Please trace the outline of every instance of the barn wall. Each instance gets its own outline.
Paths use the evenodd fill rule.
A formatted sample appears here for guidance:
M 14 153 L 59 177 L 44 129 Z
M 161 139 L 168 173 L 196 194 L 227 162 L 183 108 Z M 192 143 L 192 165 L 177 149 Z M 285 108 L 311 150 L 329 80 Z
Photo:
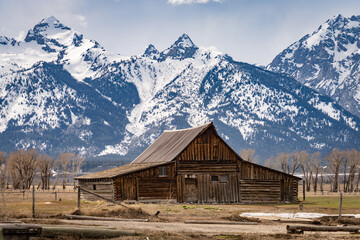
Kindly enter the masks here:
M 203 133 L 192 141 L 186 149 L 185 149 L 178 155 L 177 160 L 182 161 L 212 161 L 231 160 L 236 161 L 238 157 L 228 146 L 221 138 L 217 136 L 214 128 L 211 127 Z
M 293 177 L 284 173 L 280 172 L 258 165 L 243 161 L 238 161 L 238 167 L 240 170 L 239 175 L 240 173 L 240 179 L 245 180 L 255 180 L 251 182 L 255 184 L 256 180 L 262 182 L 259 180 L 270 180 L 268 181 L 275 180 L 280 184 L 280 201 L 286 201 L 293 202 L 298 201 L 297 194 L 298 193 L 297 186 L 297 180 Z M 263 188 L 266 188 L 265 184 Z M 240 185 L 240 189 L 241 187 L 243 185 Z M 259 199 L 261 198 L 259 194 Z
M 79 180 L 79 185 L 80 187 L 100 195 L 104 197 L 109 199 L 113 199 L 113 184 L 111 179 L 103 179 L 99 180 L 94 179 L 90 180 Z M 99 198 L 91 194 L 84 191 L 81 191 L 81 197 L 82 199 L 86 199 L 92 201 L 100 200 Z
M 281 182 L 278 180 L 262 180 L 251 179 L 247 180 L 240 180 L 240 201 L 244 203 L 276 203 L 280 202 L 281 198 Z
M 199 162 L 191 161 L 179 161 L 178 163 L 177 190 L 178 202 L 219 203 L 231 203 L 239 201 L 239 193 L 238 180 L 237 167 L 236 163 L 231 161 L 215 162 L 211 162 L 203 161 Z
M 239 191 L 238 178 L 236 173 L 230 174 L 226 174 L 207 173 L 203 174 L 183 175 L 177 175 L 177 182 L 178 188 L 177 190 L 178 202 L 184 202 L 207 203 L 234 203 L 239 202 Z M 212 181 L 212 176 L 218 176 L 218 181 Z M 227 181 L 221 181 L 221 176 L 227 176 Z
M 137 172 L 121 176 L 114 178 L 114 199 L 119 201 L 126 200 L 133 200 L 156 199 L 165 199 L 176 198 L 175 164 L 162 165 L 167 168 L 167 177 L 159 177 L 159 167 L 154 167 Z

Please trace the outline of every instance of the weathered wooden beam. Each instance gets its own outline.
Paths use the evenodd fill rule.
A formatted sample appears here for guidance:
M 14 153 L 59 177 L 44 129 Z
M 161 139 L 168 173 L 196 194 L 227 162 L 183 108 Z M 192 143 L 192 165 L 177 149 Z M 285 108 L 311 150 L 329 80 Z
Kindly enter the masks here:
M 28 239 L 31 237 L 35 237 L 40 236 L 42 229 L 42 227 L 38 225 L 31 224 L 15 223 L 2 223 L 0 224 L 1 234 L 1 239 Z
M 148 219 L 126 219 L 118 218 L 100 217 L 89 216 L 77 215 L 65 215 L 68 219 L 73 220 L 71 219 L 80 220 L 91 220 L 108 221 L 122 221 L 139 222 L 148 222 Z
M 86 192 L 93 195 L 98 197 L 109 202 L 119 205 L 123 206 L 125 208 L 133 210 L 130 207 L 126 206 L 123 204 L 114 200 L 107 198 L 104 197 L 89 190 L 82 187 L 81 190 L 81 191 Z
M 341 231 L 346 232 L 359 233 L 360 231 L 360 227 L 351 227 L 345 226 L 347 227 L 335 226 L 316 226 L 296 225 L 287 225 L 287 227 L 286 228 L 288 233 L 296 233 L 301 234 L 305 231 L 321 231 L 332 232 Z
M 81 237 L 98 239 L 107 238 L 116 238 L 122 236 L 133 236 L 137 234 L 133 231 L 129 230 L 117 230 L 101 229 L 97 229 L 93 227 L 89 228 L 79 227 L 57 226 L 55 227 L 43 227 L 42 230 L 42 237 L 49 238 L 54 238 L 60 236 L 77 236 Z
M 233 225 L 256 225 L 259 223 L 253 222 L 245 222 L 227 221 L 220 221 L 202 220 L 185 220 L 184 223 L 187 224 L 216 224 Z

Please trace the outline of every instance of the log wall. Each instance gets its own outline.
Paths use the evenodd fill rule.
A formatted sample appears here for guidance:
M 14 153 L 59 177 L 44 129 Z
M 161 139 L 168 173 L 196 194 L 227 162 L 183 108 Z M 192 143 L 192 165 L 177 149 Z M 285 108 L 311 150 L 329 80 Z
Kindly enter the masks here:
M 105 179 L 97 180 L 94 179 L 90 180 L 80 180 L 79 182 L 79 186 L 86 189 L 98 194 L 106 198 L 113 199 L 113 184 L 111 179 Z M 92 201 L 100 200 L 99 198 L 91 194 L 84 192 L 86 191 L 81 191 L 81 197 L 82 199 L 86 199 Z
M 254 180 L 240 180 L 240 201 L 243 203 L 279 203 L 281 199 L 281 184 L 279 180 Z
M 138 178 L 138 200 L 157 199 L 176 199 L 176 185 L 175 178 L 161 178 L 158 177 L 154 178 Z
M 132 200 L 151 199 L 150 191 L 154 189 L 154 199 L 168 199 L 170 196 L 176 198 L 176 190 L 171 190 L 172 188 L 176 189 L 175 184 L 175 177 L 176 171 L 174 162 L 163 166 L 167 168 L 167 177 L 159 177 L 159 166 L 153 167 L 148 169 L 114 178 L 114 199 L 118 201 L 127 200 Z M 150 189 L 144 189 L 145 185 Z M 148 182 L 144 182 L 146 178 Z M 169 191 L 172 193 L 171 195 Z

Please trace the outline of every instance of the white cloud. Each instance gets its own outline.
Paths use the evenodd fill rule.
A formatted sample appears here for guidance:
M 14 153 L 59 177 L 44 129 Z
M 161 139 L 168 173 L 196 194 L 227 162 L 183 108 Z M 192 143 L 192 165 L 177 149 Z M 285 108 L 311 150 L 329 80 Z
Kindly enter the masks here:
M 86 28 L 88 23 L 87 24 L 86 17 L 82 15 L 74 15 L 75 20 L 77 20 L 80 25 L 85 28 Z
M 222 0 L 168 0 L 168 3 L 175 5 L 190 4 L 198 4 L 198 3 L 202 4 L 210 2 L 217 2 L 219 3 L 224 1 Z
M 17 36 L 16 38 L 15 36 L 15 40 L 19 41 L 23 41 L 25 37 L 26 34 L 25 31 L 20 31 L 18 35 Z

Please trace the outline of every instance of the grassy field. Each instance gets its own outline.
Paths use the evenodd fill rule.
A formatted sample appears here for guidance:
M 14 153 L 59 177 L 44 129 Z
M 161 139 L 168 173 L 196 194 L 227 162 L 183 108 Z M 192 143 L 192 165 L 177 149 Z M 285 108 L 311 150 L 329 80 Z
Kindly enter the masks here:
M 152 215 L 159 211 L 163 220 L 172 221 L 181 221 L 187 219 L 222 219 L 234 215 L 246 212 L 287 212 L 294 213 L 299 211 L 299 204 L 273 204 L 255 205 L 233 204 L 213 204 L 209 205 L 191 204 L 130 204 L 127 206 L 137 209 L 141 208 L 145 212 Z M 69 214 L 75 211 L 77 207 L 77 193 L 71 186 L 65 190 L 61 189 L 57 189 L 56 201 L 54 191 L 36 191 L 35 211 L 37 216 L 52 216 L 60 214 Z M 21 191 L 8 191 L 4 193 L 9 216 L 15 218 L 29 217 L 32 216 L 32 195 L 31 191 L 26 191 L 24 195 Z M 337 214 L 339 206 L 339 193 L 333 193 L 331 194 L 320 195 L 308 194 L 303 204 L 304 208 L 303 212 L 312 212 L 332 214 Z M 119 210 L 121 207 L 99 201 L 92 202 L 83 200 L 81 202 L 81 209 L 85 214 L 98 215 L 117 215 L 116 211 L 120 211 L 118 215 L 125 214 Z M 355 194 L 343 194 L 343 204 L 342 213 L 360 214 L 360 193 Z M 2 216 L 4 213 L 4 208 L 1 203 L 0 209 Z M 303 198 L 299 197 L 300 201 Z

